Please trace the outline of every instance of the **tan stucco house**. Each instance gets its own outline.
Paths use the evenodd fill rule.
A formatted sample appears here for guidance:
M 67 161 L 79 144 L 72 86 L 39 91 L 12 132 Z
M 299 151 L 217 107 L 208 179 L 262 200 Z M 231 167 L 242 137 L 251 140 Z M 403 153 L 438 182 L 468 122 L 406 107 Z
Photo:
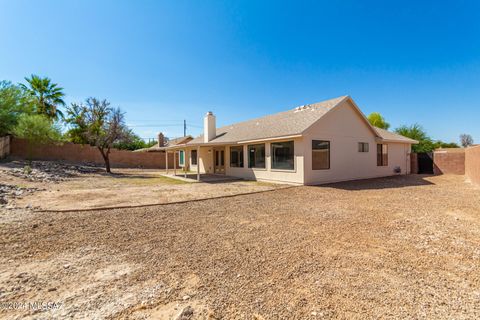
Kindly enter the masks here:
M 181 166 L 186 170 L 195 172 L 199 181 L 202 174 L 219 174 L 253 180 L 271 181 L 298 184 L 316 184 L 406 174 L 410 173 L 410 159 L 411 145 L 417 141 L 372 126 L 350 96 L 343 96 L 334 99 L 302 106 L 286 111 L 251 120 L 216 128 L 216 119 L 211 111 L 206 114 L 204 120 L 204 134 L 185 143 L 165 148 L 167 152 L 174 152 Z

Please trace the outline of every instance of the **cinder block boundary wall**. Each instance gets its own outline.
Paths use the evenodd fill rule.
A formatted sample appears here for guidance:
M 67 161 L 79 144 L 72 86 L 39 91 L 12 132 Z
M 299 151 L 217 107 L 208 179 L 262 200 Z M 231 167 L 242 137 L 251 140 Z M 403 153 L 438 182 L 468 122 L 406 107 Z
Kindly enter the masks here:
M 475 184 L 480 185 L 480 146 L 473 146 L 475 147 L 470 147 L 465 150 L 465 173 L 467 177 L 471 182 Z
M 441 149 L 435 150 L 433 155 L 434 167 L 434 174 L 438 175 L 441 174 L 450 174 L 465 175 L 465 149 L 461 148 L 452 148 L 450 149 Z
M 47 160 L 59 160 L 74 163 L 94 163 L 100 165 L 104 165 L 104 161 L 98 149 L 90 146 L 70 143 L 56 144 L 35 145 L 31 144 L 25 139 L 12 138 L 10 145 L 10 159 L 16 159 Z M 122 150 L 112 149 L 110 156 L 111 167 L 161 169 L 165 169 L 165 152 L 135 152 Z M 169 153 L 169 167 L 173 169 L 173 154 Z

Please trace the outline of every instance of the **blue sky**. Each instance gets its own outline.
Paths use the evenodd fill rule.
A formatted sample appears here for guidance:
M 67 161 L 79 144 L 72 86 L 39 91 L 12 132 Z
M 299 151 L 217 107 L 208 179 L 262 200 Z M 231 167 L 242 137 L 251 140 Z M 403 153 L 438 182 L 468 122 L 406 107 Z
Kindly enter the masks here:
M 460 133 L 469 133 L 480 143 L 480 2 L 476 1 L 150 1 L 48 1 L 0 0 L 0 78 L 18 82 L 31 73 L 47 76 L 64 87 L 68 102 L 79 102 L 90 96 L 105 98 L 126 111 L 127 123 L 144 138 L 155 137 L 158 131 L 164 131 L 169 136 L 181 136 L 183 119 L 187 120 L 189 134 L 200 134 L 204 112 L 211 110 L 217 115 L 217 124 L 223 125 L 343 95 L 352 95 L 364 113 L 381 112 L 394 127 L 404 124 L 420 123 L 433 138 L 456 142 Z

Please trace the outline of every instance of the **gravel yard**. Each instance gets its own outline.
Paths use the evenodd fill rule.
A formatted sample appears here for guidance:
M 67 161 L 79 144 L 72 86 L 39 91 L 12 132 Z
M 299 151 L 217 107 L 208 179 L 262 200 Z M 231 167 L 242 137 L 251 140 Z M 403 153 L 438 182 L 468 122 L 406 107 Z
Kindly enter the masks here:
M 65 210 L 105 208 L 123 206 L 139 206 L 199 199 L 269 190 L 285 187 L 285 185 L 247 181 L 231 181 L 227 183 L 191 183 L 163 176 L 163 171 L 152 169 L 127 169 L 113 168 L 113 174 L 105 174 L 104 169 L 100 167 L 75 165 L 66 163 L 51 161 L 34 161 L 30 163 L 24 161 L 0 162 L 0 208 L 32 208 L 36 210 Z
M 14 210 L 0 216 L 0 318 L 11 319 L 20 316 L 33 319 L 68 318 L 111 319 L 353 319 L 378 318 L 407 319 L 480 319 L 480 190 L 466 183 L 463 176 L 402 176 L 398 177 L 335 184 L 321 187 L 299 187 L 236 197 L 154 207 L 83 212 L 48 213 Z M 43 303 L 44 310 L 35 309 L 29 303 Z M 4 308 L 20 302 L 16 310 Z

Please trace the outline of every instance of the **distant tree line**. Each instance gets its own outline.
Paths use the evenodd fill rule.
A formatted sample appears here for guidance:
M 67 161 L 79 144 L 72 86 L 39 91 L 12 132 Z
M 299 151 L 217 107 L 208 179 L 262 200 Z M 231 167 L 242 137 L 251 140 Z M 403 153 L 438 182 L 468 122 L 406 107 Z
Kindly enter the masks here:
M 422 152 L 431 152 L 436 149 L 443 148 L 459 148 L 458 144 L 454 142 L 447 143 L 440 140 L 434 140 L 429 136 L 421 125 L 416 123 L 411 125 L 403 125 L 395 129 L 394 132 L 403 136 L 419 141 L 419 143 L 412 146 L 412 151 L 417 153 Z M 390 125 L 381 114 L 377 112 L 372 112 L 367 118 L 372 125 L 384 129 L 389 129 Z M 467 134 L 462 134 L 460 137 L 460 142 L 463 147 L 467 147 L 473 144 L 473 138 Z
M 0 136 L 11 134 L 17 137 L 28 139 L 30 144 L 57 142 L 69 142 L 87 144 L 97 147 L 105 161 L 106 171 L 110 172 L 109 156 L 111 148 L 134 150 L 153 146 L 155 142 L 147 143 L 126 126 L 123 112 L 118 108 L 111 107 L 108 101 L 95 98 L 87 98 L 84 103 L 73 103 L 67 106 L 64 100 L 65 95 L 64 89 L 46 77 L 32 75 L 25 78 L 25 83 L 15 84 L 9 81 L 0 81 Z

